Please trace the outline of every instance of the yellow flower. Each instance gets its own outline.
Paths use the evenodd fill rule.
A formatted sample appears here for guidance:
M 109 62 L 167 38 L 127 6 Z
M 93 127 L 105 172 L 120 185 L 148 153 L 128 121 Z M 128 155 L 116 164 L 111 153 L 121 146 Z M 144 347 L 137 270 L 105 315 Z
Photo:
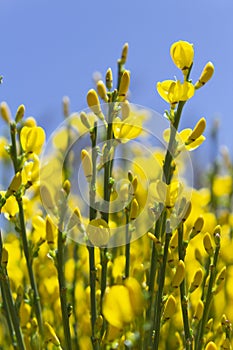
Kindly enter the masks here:
M 143 311 L 144 303 L 143 297 L 140 285 L 137 280 L 132 277 L 125 279 L 125 285 L 115 285 L 106 289 L 106 290 L 103 302 L 103 314 L 109 323 L 111 325 L 119 329 L 121 329 L 126 325 L 130 323 L 134 320 L 135 316 L 139 315 Z
M 213 189 L 213 193 L 217 196 L 219 197 L 230 194 L 232 190 L 232 177 L 229 175 L 225 175 L 223 176 L 217 176 L 214 178 Z
M 38 156 L 35 154 L 33 154 L 30 161 L 25 162 L 22 171 L 22 183 L 25 184 L 29 184 L 34 185 L 32 184 L 37 184 L 39 180 L 39 167 L 40 165 Z
M 44 130 L 40 127 L 35 126 L 33 127 L 24 126 L 21 131 L 20 135 L 20 139 L 22 147 L 25 152 L 30 153 L 40 154 L 44 143 L 45 141 L 45 134 Z
M 132 115 L 121 121 L 121 119 L 117 117 L 114 121 L 113 124 L 113 130 L 114 136 L 119 142 L 124 143 L 128 142 L 129 140 L 134 139 L 139 136 L 142 130 L 142 121 L 140 118 L 139 120 L 137 115 Z
M 187 73 L 193 62 L 194 54 L 194 52 L 193 45 L 188 42 L 184 41 L 180 41 L 173 43 L 173 44 L 170 49 L 170 54 L 173 61 L 176 66 L 183 71 L 184 74 L 188 74 Z
M 200 146 L 205 140 L 205 137 L 201 134 L 204 132 L 206 124 L 205 118 L 201 118 L 196 125 L 193 130 L 190 128 L 184 129 L 180 132 L 176 134 L 177 147 L 177 151 L 180 152 L 184 148 L 190 151 L 194 150 Z M 164 140 L 169 143 L 170 133 L 170 129 L 166 129 L 163 134 Z
M 182 83 L 178 80 L 179 81 L 171 80 L 165 80 L 165 81 L 157 83 L 157 90 L 161 97 L 167 102 L 174 108 L 176 104 L 180 101 L 185 101 L 191 98 L 194 94 L 195 89 L 193 84 L 189 82 L 185 81 L 186 82 Z
M 182 186 L 181 185 L 178 181 L 174 181 L 170 184 L 168 185 L 165 183 L 159 180 L 157 183 L 157 191 L 159 198 L 159 199 L 165 206 L 167 209 L 174 207 L 175 203 L 176 203 L 177 199 L 180 194 L 182 190 Z
M 18 212 L 18 205 L 16 200 L 14 196 L 9 196 L 11 197 L 8 197 L 3 207 L 2 208 L 2 213 L 4 213 L 4 216 L 9 220 L 15 216 Z M 5 196 L 5 192 L 1 191 L 0 193 L 3 197 Z

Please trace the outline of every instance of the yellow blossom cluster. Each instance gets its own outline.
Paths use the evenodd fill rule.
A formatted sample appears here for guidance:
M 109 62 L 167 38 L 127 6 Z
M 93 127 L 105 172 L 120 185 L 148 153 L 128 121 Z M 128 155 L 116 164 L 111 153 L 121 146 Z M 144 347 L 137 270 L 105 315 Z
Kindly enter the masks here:
M 199 350 L 232 349 L 233 295 L 232 291 L 233 277 L 232 237 L 233 227 L 232 200 L 233 191 L 232 182 L 233 166 L 226 148 L 222 153 L 221 161 L 209 171 L 207 184 L 199 189 L 189 188 L 182 179 L 183 152 L 189 152 L 200 146 L 205 139 L 206 118 L 200 118 L 194 127 L 179 131 L 179 123 L 184 105 L 213 75 L 214 68 L 212 63 L 207 63 L 197 82 L 193 84 L 190 79 L 194 56 L 194 46 L 184 40 L 173 44 L 170 50 L 171 58 L 182 74 L 183 80 L 166 80 L 157 84 L 157 91 L 171 108 L 165 115 L 169 120 L 169 129 L 163 131 L 165 149 L 151 145 L 149 158 L 145 156 L 143 147 L 134 146 L 130 153 L 130 145 L 140 137 L 145 138 L 143 124 L 148 117 L 143 110 L 135 110 L 129 102 L 130 72 L 125 69 L 128 52 L 128 44 L 124 45 L 121 57 L 118 61 L 118 80 L 114 89 L 111 68 L 106 71 L 105 82 L 101 80 L 96 83 L 96 89 L 90 89 L 87 94 L 88 111 L 69 115 L 68 99 L 64 99 L 64 114 L 66 122 L 52 139 L 53 158 L 46 158 L 40 173 L 41 162 L 40 157 L 45 141 L 45 132 L 32 117 L 25 118 L 25 107 L 20 105 L 13 120 L 10 110 L 5 102 L 1 104 L 1 114 L 9 129 L 9 139 L 2 137 L 0 141 L 0 161 L 3 166 L 13 165 L 9 181 L 0 190 L 0 211 L 3 215 L 0 240 L 0 348 L 26 350 L 59 350 L 140 349 L 170 350 L 175 349 Z M 73 141 L 78 134 L 83 142 L 88 135 L 88 146 L 81 142 L 79 152 L 72 149 Z M 130 162 L 122 162 L 122 147 L 126 144 Z M 81 181 L 76 183 L 77 175 L 74 169 L 78 162 Z M 82 195 L 83 187 L 87 189 L 87 202 Z

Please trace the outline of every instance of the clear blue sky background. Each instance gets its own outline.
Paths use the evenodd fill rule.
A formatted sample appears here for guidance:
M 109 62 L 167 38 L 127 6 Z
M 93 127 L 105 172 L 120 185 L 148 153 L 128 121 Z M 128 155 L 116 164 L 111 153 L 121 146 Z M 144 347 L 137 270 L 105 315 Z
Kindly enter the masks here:
M 200 117 L 205 116 L 208 124 L 207 135 L 215 118 L 220 118 L 220 143 L 225 144 L 233 150 L 233 115 L 232 111 L 233 89 L 233 0 L 197 0 L 193 1 L 183 0 L 149 0 L 142 1 L 132 0 L 104 1 L 52 0 L 0 0 L 0 48 L 0 72 L 4 77 L 4 83 L 0 88 L 0 100 L 6 100 L 14 113 L 20 103 L 25 103 L 27 115 L 33 115 L 46 130 L 49 135 L 62 120 L 61 104 L 62 96 L 67 95 L 71 98 L 71 111 L 78 111 L 86 107 L 86 92 L 93 86 L 92 75 L 95 70 L 104 73 L 110 65 L 116 76 L 116 61 L 120 54 L 123 43 L 128 41 L 130 49 L 127 66 L 131 71 L 131 101 L 148 107 L 162 113 L 167 106 L 158 95 L 155 88 L 156 82 L 166 79 L 172 79 L 176 74 L 179 78 L 179 72 L 171 60 L 169 54 L 170 45 L 175 41 L 180 39 L 193 42 L 195 50 L 195 59 L 192 75 L 194 82 L 209 59 L 215 64 L 216 71 L 212 81 L 197 93 L 187 106 L 181 126 L 193 126 Z M 201 154 L 211 155 L 207 143 L 202 148 Z

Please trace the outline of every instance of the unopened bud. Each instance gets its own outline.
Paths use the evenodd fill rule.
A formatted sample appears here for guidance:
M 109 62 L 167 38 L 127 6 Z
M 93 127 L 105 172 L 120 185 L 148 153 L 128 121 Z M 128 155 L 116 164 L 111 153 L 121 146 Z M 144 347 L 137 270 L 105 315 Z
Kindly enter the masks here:
M 88 120 L 88 118 L 85 112 L 82 111 L 80 114 L 80 118 L 83 125 L 88 129 L 90 129 L 91 126 Z
M 127 93 L 129 88 L 130 82 L 130 72 L 127 70 L 125 70 L 122 75 L 121 79 L 118 93 L 119 99 L 120 101 L 124 101 L 126 98 Z
M 206 345 L 205 350 L 217 350 L 217 347 L 215 343 L 211 341 Z
M 6 102 L 2 102 L 0 106 L 0 112 L 3 119 L 7 124 L 10 124 L 11 120 L 11 113 L 9 108 Z
M 67 178 L 63 184 L 63 186 L 62 186 L 67 195 L 67 197 L 70 193 L 71 188 L 71 184 L 69 180 Z
M 105 84 L 104 83 L 102 80 L 99 80 L 97 83 L 97 90 L 98 94 L 100 97 L 100 98 L 106 102 L 108 102 L 108 98 Z
M 173 288 L 178 288 L 184 279 L 185 275 L 185 265 L 183 261 L 181 260 L 179 260 L 174 277 L 173 276 L 172 282 L 171 284 Z
M 81 157 L 82 165 L 85 177 L 86 177 L 87 181 L 87 182 L 91 182 L 93 170 L 92 161 L 90 156 L 88 152 L 84 149 L 81 152 Z
M 128 43 L 125 43 L 122 50 L 121 59 L 121 63 L 124 64 L 125 64 L 127 59 L 128 53 Z
M 188 138 L 188 141 L 192 141 L 192 142 L 194 141 L 202 135 L 206 127 L 206 122 L 205 118 L 201 118 L 197 123 L 194 128 L 191 134 Z
M 7 252 L 6 248 L 3 247 L 1 253 L 1 265 L 5 267 L 7 266 L 8 262 L 8 250 Z
M 138 214 L 139 210 L 139 205 L 135 197 L 132 201 L 131 205 L 130 216 L 130 220 L 135 220 Z
M 199 79 L 195 85 L 196 90 L 197 89 L 201 87 L 207 83 L 212 77 L 214 72 L 214 66 L 212 62 L 208 62 L 205 66 L 203 70 Z
M 25 112 L 25 106 L 22 104 L 18 107 L 15 118 L 15 122 L 18 123 L 23 119 Z
M 196 308 L 193 318 L 194 318 L 194 320 L 200 321 L 202 317 L 204 309 L 204 305 L 202 301 L 203 300 L 200 300 L 197 305 Z
M 200 233 L 204 225 L 204 220 L 202 216 L 198 217 L 194 224 L 193 228 L 190 234 L 190 240 L 196 236 L 196 235 Z
M 30 320 L 31 310 L 31 306 L 27 303 L 23 301 L 22 302 L 20 306 L 19 312 L 20 322 L 23 328 L 24 327 L 25 327 L 29 321 Z
M 168 321 L 175 313 L 176 311 L 176 300 L 173 295 L 170 295 L 167 300 L 165 306 L 163 316 L 164 322 Z
M 50 216 L 48 214 L 45 220 L 46 234 L 46 239 L 47 243 L 52 250 L 53 250 L 55 246 L 55 243 L 56 229 L 57 231 L 56 227 L 53 222 Z
M 94 113 L 95 114 L 103 121 L 104 120 L 104 116 L 101 109 L 99 99 L 97 94 L 95 90 L 93 89 L 92 89 L 88 91 L 87 96 L 87 103 L 89 107 Z
M 161 253 L 162 249 L 162 244 L 160 240 L 153 234 L 150 232 L 147 233 L 147 234 L 150 239 L 154 242 L 156 250 L 157 250 L 158 254 Z
M 113 77 L 111 68 L 108 68 L 107 72 L 106 73 L 106 79 L 105 77 L 106 81 L 106 86 L 108 90 L 111 90 L 113 85 Z
M 56 346 L 60 346 L 60 342 L 54 330 L 50 324 L 46 322 L 45 321 L 44 328 L 44 336 L 45 344 L 51 343 L 55 345 Z
M 208 255 L 212 256 L 213 254 L 213 248 L 210 235 L 208 232 L 204 235 L 203 241 L 204 247 L 206 251 L 208 254 Z
M 201 284 L 203 279 L 203 271 L 200 267 L 196 272 L 194 276 L 193 280 L 190 286 L 189 291 L 191 293 L 197 289 Z

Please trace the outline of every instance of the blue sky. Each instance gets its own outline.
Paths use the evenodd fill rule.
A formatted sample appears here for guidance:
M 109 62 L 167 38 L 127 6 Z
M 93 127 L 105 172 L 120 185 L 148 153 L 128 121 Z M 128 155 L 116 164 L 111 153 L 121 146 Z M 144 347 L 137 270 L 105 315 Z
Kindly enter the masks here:
M 207 120 L 207 135 L 215 118 L 220 118 L 220 142 L 233 149 L 232 129 L 233 125 L 232 105 L 233 95 L 233 24 L 232 20 L 233 6 L 232 0 L 198 0 L 194 1 L 180 0 L 154 1 L 110 1 L 40 0 L 0 0 L 0 11 L 1 15 L 0 28 L 1 36 L 0 72 L 4 77 L 4 83 L 0 88 L 0 101 L 5 99 L 14 113 L 21 102 L 25 104 L 28 116 L 33 115 L 46 130 L 49 135 L 62 120 L 61 105 L 62 96 L 67 95 L 71 98 L 71 111 L 79 111 L 86 107 L 86 94 L 89 88 L 93 87 L 92 75 L 97 70 L 104 74 L 109 65 L 116 76 L 116 61 L 120 54 L 124 41 L 129 43 L 129 54 L 127 66 L 131 71 L 131 102 L 143 105 L 162 113 L 167 106 L 158 95 L 155 88 L 156 82 L 166 79 L 171 79 L 175 76 L 180 77 L 178 69 L 174 65 L 169 56 L 170 45 L 175 41 L 182 39 L 194 43 L 195 59 L 192 74 L 193 81 L 197 79 L 205 63 L 210 60 L 215 64 L 216 71 L 211 82 L 198 92 L 186 107 L 181 126 L 193 126 L 200 117 L 205 116 Z M 202 153 L 209 155 L 208 143 L 202 146 Z

